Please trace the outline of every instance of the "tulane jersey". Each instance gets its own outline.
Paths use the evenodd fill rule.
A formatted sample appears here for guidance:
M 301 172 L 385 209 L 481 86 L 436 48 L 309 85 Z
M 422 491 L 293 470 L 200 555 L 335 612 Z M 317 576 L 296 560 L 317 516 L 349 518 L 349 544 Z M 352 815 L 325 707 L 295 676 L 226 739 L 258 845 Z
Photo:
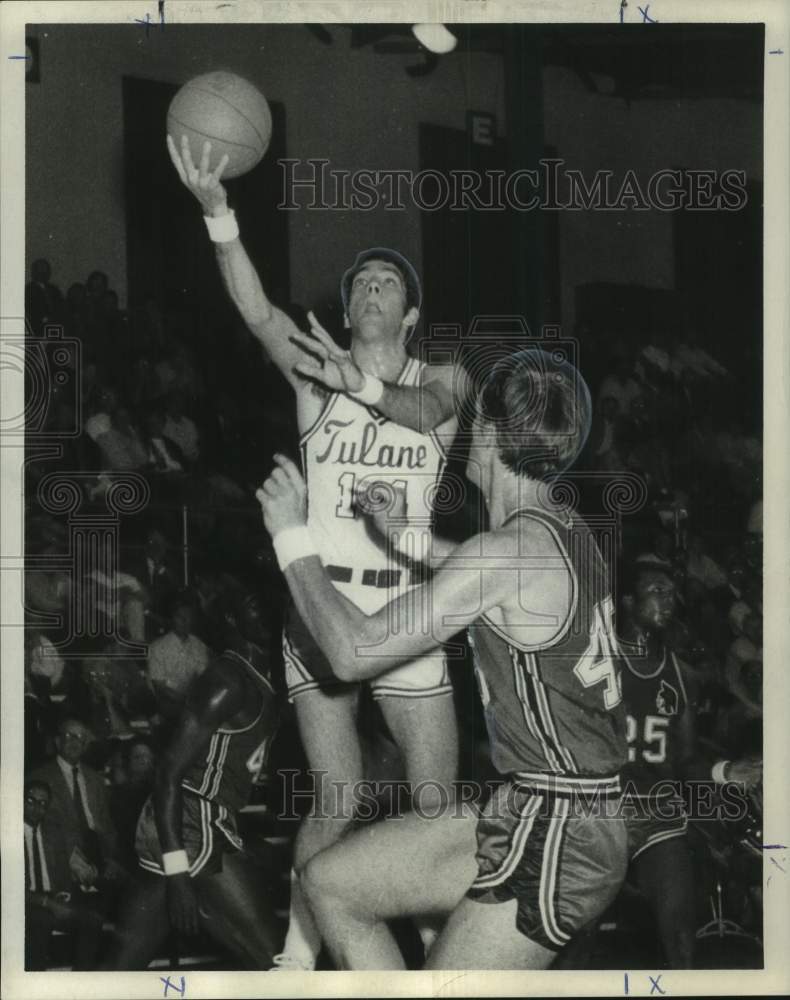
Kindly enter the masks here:
M 267 762 L 269 750 L 277 727 L 276 697 L 270 681 L 257 670 L 250 661 L 233 650 L 227 649 L 220 655 L 223 661 L 234 664 L 253 678 L 261 693 L 261 706 L 257 717 L 248 725 L 239 729 L 219 728 L 212 736 L 204 758 L 192 763 L 182 781 L 182 787 L 222 806 L 230 813 L 236 812 L 248 803 L 252 786 L 258 779 Z
M 626 757 L 625 725 L 612 620 L 613 608 L 606 566 L 591 532 L 583 520 L 570 512 L 563 521 L 541 510 L 528 509 L 510 516 L 538 520 L 550 530 L 567 571 L 570 610 L 565 621 L 560 622 L 553 638 L 536 646 L 525 643 L 527 629 L 499 624 L 484 615 L 469 630 L 494 765 L 500 773 L 525 777 L 538 786 L 546 780 L 553 789 L 601 787 L 615 792 L 619 786 L 617 777 Z
M 623 652 L 622 686 L 624 703 L 627 714 L 628 762 L 623 771 L 623 778 L 632 784 L 638 794 L 647 795 L 660 779 L 674 779 L 675 739 L 677 723 L 689 703 L 680 668 L 674 653 L 664 647 L 660 663 L 652 669 L 643 660 L 630 657 Z
M 406 517 L 418 532 L 416 558 L 425 554 L 420 550 L 429 541 L 433 499 L 445 462 L 445 453 L 435 433 L 423 434 L 395 423 L 373 409 L 341 393 L 330 393 L 319 419 L 301 438 L 302 459 L 308 494 L 308 527 L 334 585 L 366 613 L 373 613 L 395 596 L 392 591 L 411 584 L 409 571 L 387 561 L 385 540 L 377 538 L 358 506 L 359 496 L 374 482 L 383 482 L 406 495 Z M 407 361 L 397 385 L 419 386 L 423 366 L 413 358 Z

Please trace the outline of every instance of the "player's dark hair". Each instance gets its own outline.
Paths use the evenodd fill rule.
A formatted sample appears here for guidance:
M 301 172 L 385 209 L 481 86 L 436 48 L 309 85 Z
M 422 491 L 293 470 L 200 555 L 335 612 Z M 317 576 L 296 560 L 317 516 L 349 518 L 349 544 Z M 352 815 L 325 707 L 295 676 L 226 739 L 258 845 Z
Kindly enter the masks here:
M 499 457 L 507 468 L 521 476 L 543 479 L 562 472 L 574 462 L 586 441 L 590 426 L 592 405 L 588 387 L 578 371 L 556 352 L 551 354 L 537 348 L 511 354 L 497 362 L 484 384 L 479 397 L 479 411 L 483 420 L 494 427 Z
M 622 568 L 618 578 L 619 588 L 619 597 L 635 596 L 643 577 L 649 573 L 659 573 L 666 576 L 674 582 L 673 569 L 660 562 L 653 560 L 637 560 L 627 564 Z
M 420 281 L 415 269 L 411 263 L 401 254 L 391 249 L 378 247 L 369 249 L 359 253 L 353 265 L 344 274 L 341 280 L 341 295 L 345 312 L 348 313 L 348 309 L 353 279 L 365 264 L 372 260 L 380 260 L 391 264 L 396 267 L 402 278 L 406 292 L 406 306 L 407 310 L 413 307 L 420 308 L 422 295 Z

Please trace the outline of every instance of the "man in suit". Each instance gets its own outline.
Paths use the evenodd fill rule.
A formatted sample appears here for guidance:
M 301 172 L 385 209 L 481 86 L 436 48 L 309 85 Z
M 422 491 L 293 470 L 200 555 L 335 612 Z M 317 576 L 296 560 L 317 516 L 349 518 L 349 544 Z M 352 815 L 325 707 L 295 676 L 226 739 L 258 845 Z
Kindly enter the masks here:
M 80 971 L 95 969 L 102 928 L 102 917 L 98 912 L 81 902 L 79 893 L 75 891 L 70 878 L 64 883 L 57 880 L 58 872 L 68 871 L 67 861 L 62 857 L 64 845 L 44 834 L 43 823 L 50 806 L 51 792 L 47 782 L 32 779 L 25 786 L 24 810 L 25 900 L 25 968 L 29 971 L 41 971 L 47 968 L 50 938 L 53 930 L 71 932 L 74 937 L 73 969 Z
M 118 883 L 125 873 L 117 860 L 119 856 L 117 836 L 110 816 L 108 798 L 102 776 L 82 760 L 92 737 L 85 725 L 76 718 L 65 718 L 60 724 L 55 741 L 57 753 L 55 758 L 36 770 L 32 777 L 46 783 L 51 791 L 49 807 L 43 825 L 44 834 L 50 842 L 59 845 L 57 867 L 54 876 L 57 885 L 67 885 L 75 880 L 87 888 L 91 886 L 98 890 Z

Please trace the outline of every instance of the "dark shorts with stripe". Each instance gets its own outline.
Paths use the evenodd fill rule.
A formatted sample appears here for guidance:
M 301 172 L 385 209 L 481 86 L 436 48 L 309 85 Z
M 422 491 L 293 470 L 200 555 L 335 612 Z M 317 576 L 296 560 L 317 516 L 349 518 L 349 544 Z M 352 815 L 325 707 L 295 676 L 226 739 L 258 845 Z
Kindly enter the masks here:
M 289 700 L 304 692 L 319 689 L 327 693 L 353 690 L 357 684 L 324 677 L 332 670 L 324 654 L 301 619 L 295 607 L 291 606 L 283 633 L 283 653 Z M 368 681 L 374 700 L 390 697 L 409 698 L 426 698 L 453 694 L 453 689 L 444 652 L 439 649 L 394 668 Z M 308 664 L 321 664 L 322 680 L 317 680 L 308 668 Z
M 182 788 L 182 841 L 189 863 L 189 873 L 191 877 L 221 872 L 224 853 L 241 850 L 243 845 L 237 831 L 235 816 L 222 805 Z M 135 847 L 139 865 L 146 870 L 163 876 L 162 853 L 155 821 L 153 802 L 149 797 L 144 806 L 137 824 Z
M 467 894 L 470 899 L 491 905 L 517 899 L 516 927 L 524 936 L 550 950 L 559 951 L 580 928 L 601 914 L 617 895 L 625 876 L 627 867 L 626 829 L 623 820 L 614 816 L 591 814 L 569 795 L 557 794 L 508 783 L 497 790 L 487 804 L 477 826 L 477 851 L 478 875 Z
M 687 836 L 688 820 L 683 801 L 673 797 L 666 797 L 658 801 L 651 799 L 649 811 L 646 798 L 642 800 L 645 812 L 650 811 L 648 815 L 629 816 L 628 812 L 624 812 L 628 841 L 628 850 L 629 860 L 633 860 L 655 845 L 667 840 Z

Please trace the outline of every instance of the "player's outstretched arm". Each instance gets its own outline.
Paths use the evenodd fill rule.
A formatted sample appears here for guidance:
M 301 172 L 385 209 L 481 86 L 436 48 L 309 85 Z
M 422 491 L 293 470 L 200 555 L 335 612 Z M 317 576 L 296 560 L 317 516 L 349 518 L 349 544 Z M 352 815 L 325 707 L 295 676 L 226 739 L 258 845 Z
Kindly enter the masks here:
M 275 456 L 278 465 L 257 495 L 262 507 L 265 526 L 271 535 L 290 590 L 299 611 L 312 634 L 331 664 L 333 675 L 348 682 L 373 677 L 436 647 L 518 590 L 520 565 L 512 553 L 512 543 L 495 535 L 476 536 L 458 547 L 431 581 L 402 595 L 368 617 L 337 591 L 316 554 L 312 554 L 306 524 L 306 493 L 304 481 L 295 465 L 283 456 Z
M 298 383 L 293 368 L 302 353 L 289 338 L 299 330 L 286 314 L 270 302 L 264 291 L 258 275 L 238 235 L 228 241 L 214 243 L 219 268 L 226 289 L 249 329 L 261 343 L 274 362 L 292 384 Z M 194 165 L 187 137 L 182 137 L 180 153 L 173 137 L 168 134 L 167 141 L 169 154 L 182 183 L 191 191 L 201 206 L 206 217 L 217 219 L 230 216 L 226 191 L 220 180 L 229 159 L 225 155 L 213 172 L 209 170 L 211 143 L 205 142 L 199 166 Z
M 422 433 L 427 433 L 456 417 L 458 404 L 466 393 L 466 377 L 463 368 L 446 365 L 425 367 L 420 386 L 402 386 L 391 383 L 381 383 L 381 395 L 374 405 L 377 410 L 396 423 Z M 311 327 L 310 335 L 297 333 L 291 337 L 300 350 L 300 356 L 295 366 L 299 373 L 329 389 L 357 396 L 375 382 L 358 367 L 349 351 L 342 350 L 318 321 L 313 312 L 307 312 Z
M 237 713 L 245 704 L 245 691 L 237 675 L 217 661 L 194 682 L 175 733 L 158 766 L 153 795 L 155 819 L 163 855 L 184 851 L 181 824 L 182 811 L 182 795 L 181 782 L 189 767 L 203 757 L 214 732 Z M 168 907 L 172 925 L 186 933 L 195 933 L 199 927 L 197 902 L 188 872 L 167 876 Z

